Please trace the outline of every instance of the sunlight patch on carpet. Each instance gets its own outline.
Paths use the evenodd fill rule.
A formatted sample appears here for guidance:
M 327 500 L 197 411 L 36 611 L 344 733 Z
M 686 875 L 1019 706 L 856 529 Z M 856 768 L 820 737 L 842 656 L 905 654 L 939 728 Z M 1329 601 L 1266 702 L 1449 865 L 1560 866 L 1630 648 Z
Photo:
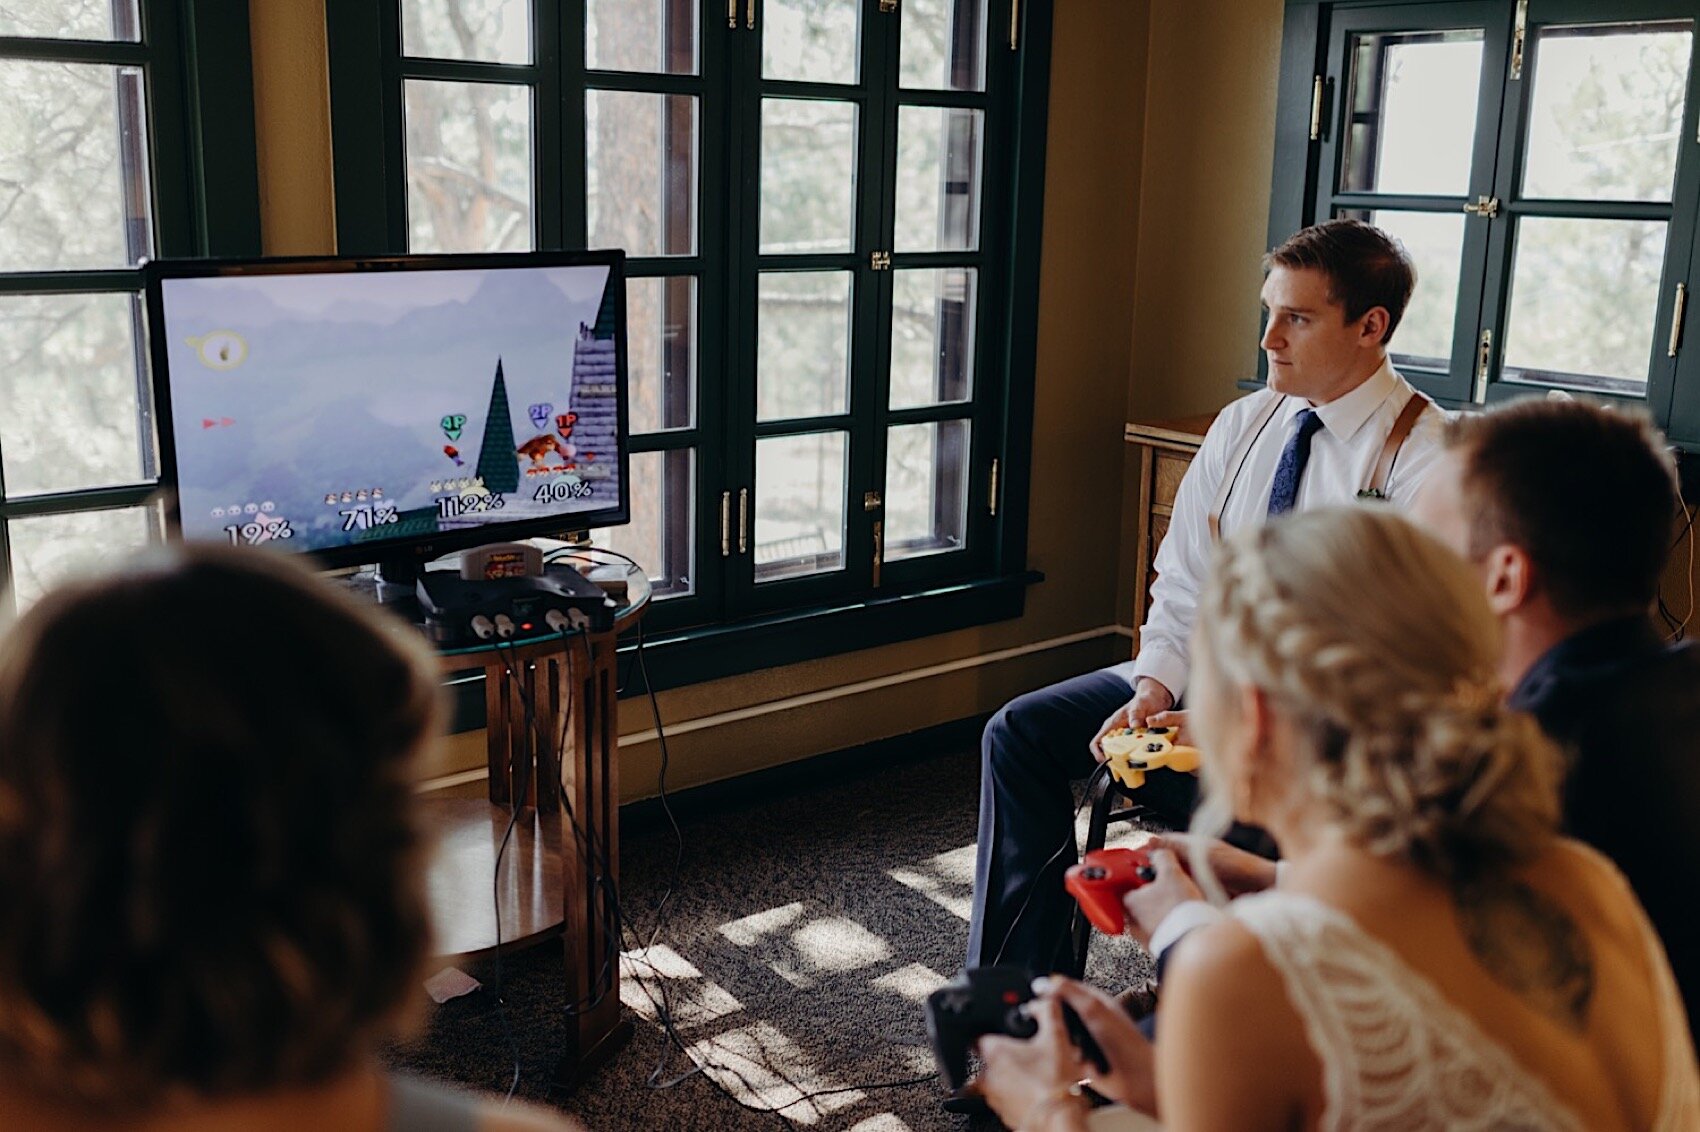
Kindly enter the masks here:
M 845 1087 L 840 1081 L 816 1074 L 804 1052 L 777 1028 L 763 1021 L 750 1026 L 728 1031 L 690 1046 L 691 1057 L 704 1065 L 704 1071 L 741 1102 L 760 1108 L 783 1108 L 783 1115 L 793 1123 L 813 1125 L 823 1117 L 866 1099 L 866 1094 L 855 1088 L 805 1100 L 800 1099 L 814 1092 Z
M 657 1004 L 662 1002 L 662 984 L 665 980 L 666 1002 L 674 1022 L 678 1026 L 700 1025 L 743 1010 L 743 1005 L 729 992 L 714 982 L 705 980 L 699 970 L 685 958 L 666 945 L 657 945 L 644 951 L 625 952 L 621 958 L 621 998 L 624 1005 L 649 1022 L 659 1021 Z
M 976 847 L 971 844 L 932 857 L 915 865 L 890 869 L 887 874 L 901 884 L 921 894 L 965 922 L 970 919 L 972 901 Z
M 893 993 L 918 1004 L 924 1004 L 928 996 L 946 981 L 946 977 L 921 964 L 910 964 L 894 970 L 873 980 L 871 985 L 875 988 Z
M 718 931 L 737 947 L 756 950 L 767 966 L 792 986 L 802 990 L 816 987 L 821 977 L 842 974 L 888 961 L 894 953 L 887 941 L 851 919 L 831 913 L 818 904 L 800 902 L 764 911 L 721 926 Z

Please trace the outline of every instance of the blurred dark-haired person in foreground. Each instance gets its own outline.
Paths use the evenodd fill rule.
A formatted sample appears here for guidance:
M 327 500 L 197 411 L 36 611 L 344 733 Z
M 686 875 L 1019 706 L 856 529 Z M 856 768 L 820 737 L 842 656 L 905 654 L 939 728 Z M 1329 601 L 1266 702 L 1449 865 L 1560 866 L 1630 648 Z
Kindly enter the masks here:
M 1152 1081 L 1150 1047 L 1113 1004 L 1073 982 L 1057 979 L 1042 997 L 1034 1040 L 983 1039 L 985 1095 L 1008 1125 L 1033 1132 L 1118 1126 L 1090 1113 L 1075 1084 L 1083 1077 L 1182 1132 L 1308 1129 L 1670 1131 L 1700 1127 L 1700 1078 L 1684 1012 L 1664 951 L 1622 874 L 1598 852 L 1558 834 L 1561 755 L 1527 714 L 1507 707 L 1500 682 L 1501 634 L 1476 572 L 1436 540 L 1385 509 L 1358 507 L 1306 513 L 1241 533 L 1224 546 L 1201 600 L 1192 685 L 1205 795 L 1193 828 L 1215 836 L 1234 818 L 1268 827 L 1287 855 L 1279 886 L 1232 901 L 1225 918 L 1194 930 L 1168 963 Z M 1073 1005 L 1112 1063 L 1104 1075 L 1082 1060 L 1060 1022 L 1060 1003 Z M 1157 851 L 1159 880 L 1181 874 L 1173 852 Z
M 422 839 L 412 798 L 411 765 L 439 733 L 438 681 L 424 645 L 281 557 L 200 548 L 145 556 L 116 573 L 50 592 L 0 637 L 0 1114 L 0 1128 L 54 1132 L 241 1129 L 245 1132 L 541 1132 L 574 1126 L 534 1110 L 507 1108 L 382 1071 L 374 1046 L 406 1028 L 429 947 Z

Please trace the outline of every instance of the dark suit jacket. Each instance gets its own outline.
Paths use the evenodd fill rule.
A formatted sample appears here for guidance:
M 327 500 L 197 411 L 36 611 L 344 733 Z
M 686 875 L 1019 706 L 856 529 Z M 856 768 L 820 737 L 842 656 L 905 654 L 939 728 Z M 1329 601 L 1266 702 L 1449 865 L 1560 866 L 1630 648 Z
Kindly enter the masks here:
M 1584 629 L 1551 649 L 1532 666 L 1512 694 L 1512 705 L 1532 713 L 1546 733 L 1564 747 L 1572 760 L 1564 790 L 1564 818 L 1568 832 L 1610 857 L 1627 877 L 1661 937 L 1684 998 L 1691 1029 L 1700 1036 L 1700 649 L 1691 644 L 1668 646 L 1645 617 L 1632 617 Z

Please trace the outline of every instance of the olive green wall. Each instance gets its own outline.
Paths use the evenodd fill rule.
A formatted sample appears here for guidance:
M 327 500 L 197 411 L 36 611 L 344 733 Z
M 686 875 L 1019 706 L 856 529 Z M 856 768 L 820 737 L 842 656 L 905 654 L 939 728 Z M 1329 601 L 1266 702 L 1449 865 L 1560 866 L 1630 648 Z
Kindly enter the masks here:
M 1237 395 L 1236 381 L 1256 374 L 1261 257 L 1266 245 L 1283 0 L 1154 0 L 1150 5 L 1148 82 L 1145 103 L 1143 171 L 1136 205 L 1138 258 L 1132 318 L 1127 418 L 1157 419 L 1215 411 Z M 1117 620 L 1131 623 L 1137 466 L 1131 459 L 1126 463 Z
M 678 789 L 992 710 L 1014 694 L 1126 656 L 1130 640 L 1116 631 L 1124 454 L 1121 433 L 1136 342 L 1132 321 L 1141 229 L 1141 180 L 1148 124 L 1147 41 L 1154 7 L 1183 7 L 1126 0 L 1060 0 L 1056 8 L 1037 362 L 1029 563 L 1048 578 L 1030 591 L 1027 612 L 1020 620 L 694 686 L 661 696 L 672 759 L 669 787 Z M 322 0 L 251 0 L 265 247 L 269 254 L 325 253 L 335 250 Z M 646 703 L 622 704 L 622 797 L 627 800 L 653 795 L 659 758 Z M 481 765 L 481 735 L 457 736 L 433 757 L 430 773 L 444 775 Z M 455 787 L 470 792 L 482 788 L 474 780 Z

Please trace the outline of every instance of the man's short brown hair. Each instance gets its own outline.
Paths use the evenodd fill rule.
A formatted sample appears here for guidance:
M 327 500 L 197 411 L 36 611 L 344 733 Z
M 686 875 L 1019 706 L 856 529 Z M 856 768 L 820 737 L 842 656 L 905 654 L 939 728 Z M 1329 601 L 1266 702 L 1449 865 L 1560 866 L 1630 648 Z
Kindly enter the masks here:
M 1571 618 L 1649 609 L 1655 598 L 1677 521 L 1679 496 L 1673 458 L 1646 416 L 1577 400 L 1528 397 L 1481 413 L 1460 416 L 1448 424 L 1445 446 L 1463 455 L 1462 503 L 1471 520 L 1469 556 L 1479 559 L 1497 545 L 1512 544 L 1525 550 L 1555 610 Z
M 0 642 L 0 1076 L 85 1109 L 143 1112 L 170 1097 L 224 1098 L 308 1085 L 346 1071 L 388 1034 L 412 995 L 430 944 L 411 759 L 437 731 L 439 690 L 429 653 L 400 624 L 349 599 L 281 555 L 197 548 L 145 557 L 117 574 L 64 587 L 39 600 Z
M 1265 271 L 1279 265 L 1291 270 L 1310 269 L 1322 272 L 1329 281 L 1329 300 L 1343 305 L 1347 324 L 1357 321 L 1378 305 L 1386 310 L 1390 319 L 1381 344 L 1389 343 L 1410 301 L 1417 281 L 1415 266 L 1402 245 L 1375 226 L 1352 219 L 1335 219 L 1300 230 L 1265 256 Z

